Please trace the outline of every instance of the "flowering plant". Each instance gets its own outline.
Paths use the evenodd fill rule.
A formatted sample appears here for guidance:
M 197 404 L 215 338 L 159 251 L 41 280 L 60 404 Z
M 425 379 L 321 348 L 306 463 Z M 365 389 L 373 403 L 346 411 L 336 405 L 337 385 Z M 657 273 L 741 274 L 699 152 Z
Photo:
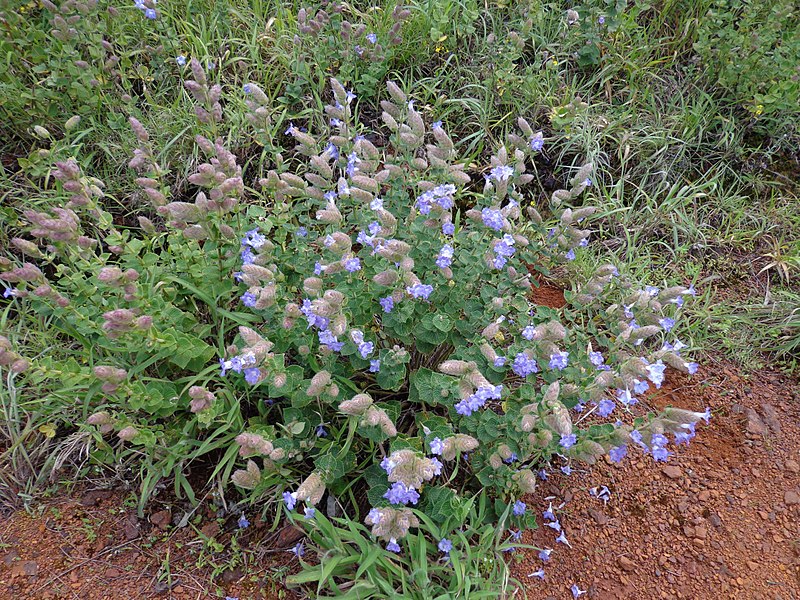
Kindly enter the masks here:
M 160 467 L 147 477 L 145 491 L 168 472 L 191 495 L 184 465 L 215 449 L 224 453 L 216 472 L 231 473 L 237 450 L 246 463 L 231 478 L 255 498 L 282 498 L 287 510 L 313 515 L 318 509 L 362 520 L 390 551 L 400 552 L 404 539 L 423 519 L 442 524 L 463 494 L 484 486 L 494 495 L 494 516 L 509 515 L 515 527 L 531 526 L 534 519 L 520 499 L 556 464 L 568 471 L 575 460 L 589 463 L 606 454 L 620 461 L 632 443 L 662 461 L 669 457 L 667 433 L 687 443 L 701 414 L 671 409 L 659 415 L 635 416 L 630 409 L 649 385 L 661 386 L 667 366 L 691 372 L 697 367 L 680 356 L 682 345 L 668 337 L 690 288 L 636 289 L 607 264 L 566 296 L 563 309 L 537 305 L 531 298 L 537 274 L 574 259 L 588 243 L 592 207 L 577 205 L 592 185 L 590 163 L 575 170 L 568 189 L 555 190 L 541 212 L 525 189 L 537 176 L 527 170 L 531 157 L 544 149 L 545 137 L 524 120 L 492 157 L 481 182 L 472 179 L 441 122 L 429 126 L 399 86 L 388 83 L 390 99 L 381 103 L 388 139 L 366 130 L 353 113 L 355 94 L 332 79 L 332 102 L 324 108 L 329 122 L 319 136 L 289 125 L 298 160 L 293 170 L 282 160 L 260 180 L 266 207 L 244 203 L 243 171 L 221 141 L 195 140 L 207 159 L 188 180 L 198 189 L 194 202 L 167 201 L 145 127 L 131 120 L 139 146 L 130 165 L 143 176 L 136 180 L 165 224 L 166 232 L 142 215 L 139 230 L 118 230 L 100 204 L 102 182 L 85 176 L 76 161 L 63 161 L 54 173 L 67 200 L 63 206 L 23 213 L 30 239 L 16 238 L 14 247 L 43 266 L 2 259 L 9 294 L 54 320 L 92 355 L 91 367 L 24 360 L 6 343 L 7 361 L 42 383 L 70 371 L 72 380 L 85 387 L 86 424 L 107 461 L 134 444 Z M 217 118 L 213 97 L 198 118 Z M 201 66 L 192 65 L 194 80 L 202 88 Z M 258 85 L 249 83 L 244 94 L 259 95 Z M 104 437 L 115 431 L 119 442 L 113 447 Z M 219 365 L 206 362 L 216 351 Z

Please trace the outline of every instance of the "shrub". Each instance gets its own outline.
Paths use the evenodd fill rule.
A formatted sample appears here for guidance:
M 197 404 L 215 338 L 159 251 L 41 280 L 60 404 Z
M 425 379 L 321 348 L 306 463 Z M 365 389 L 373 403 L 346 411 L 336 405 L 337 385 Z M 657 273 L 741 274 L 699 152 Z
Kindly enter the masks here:
M 636 289 L 610 265 L 600 265 L 590 279 L 567 293 L 563 309 L 536 305 L 529 296 L 538 274 L 571 261 L 588 244 L 591 207 L 578 205 L 591 186 L 592 165 L 575 168 L 569 189 L 556 190 L 545 203 L 524 192 L 537 176 L 527 168 L 545 141 L 523 118 L 492 158 L 481 181 L 473 181 L 441 122 L 429 127 L 403 91 L 391 82 L 382 109 L 388 136 L 365 129 L 353 111 L 355 95 L 332 79 L 332 102 L 324 108 L 330 124 L 317 136 L 291 124 L 285 133 L 296 142 L 294 168 L 278 154 L 275 168 L 259 179 L 263 202 L 247 202 L 242 169 L 221 140 L 195 139 L 206 160 L 188 180 L 198 190 L 193 202 L 168 201 L 147 131 L 134 119 L 130 120 L 138 146 L 130 166 L 142 175 L 135 180 L 161 220 L 146 210 L 136 227 L 119 228 L 102 204 L 102 183 L 86 175 L 75 158 L 56 164 L 60 204 L 21 212 L 26 236 L 13 239 L 16 255 L 1 260 L 19 311 L 32 311 L 80 349 L 84 362 L 19 356 L 6 341 L 3 360 L 44 393 L 46 404 L 72 409 L 79 397 L 83 426 L 94 436 L 94 459 L 109 463 L 142 455 L 143 502 L 162 477 L 173 475 L 177 490 L 194 494 L 186 476 L 190 462 L 210 454 L 218 462 L 213 474 L 231 475 L 238 454 L 246 463 L 230 477 L 253 501 L 282 499 L 288 510 L 313 509 L 365 522 L 389 550 L 398 552 L 419 522 L 442 526 L 463 499 L 482 487 L 491 493 L 493 519 L 507 514 L 513 527 L 531 527 L 535 520 L 518 497 L 533 490 L 540 467 L 593 461 L 606 454 L 620 461 L 631 441 L 661 461 L 668 458 L 666 433 L 688 443 L 702 414 L 671 409 L 659 415 L 634 416 L 635 397 L 663 380 L 666 366 L 693 371 L 669 336 L 689 288 Z M 198 119 L 218 121 L 221 109 L 197 62 L 192 65 L 194 94 L 201 102 Z M 261 107 L 267 99 L 253 82 L 244 91 Z M 65 384 L 80 392 L 66 398 L 57 392 Z

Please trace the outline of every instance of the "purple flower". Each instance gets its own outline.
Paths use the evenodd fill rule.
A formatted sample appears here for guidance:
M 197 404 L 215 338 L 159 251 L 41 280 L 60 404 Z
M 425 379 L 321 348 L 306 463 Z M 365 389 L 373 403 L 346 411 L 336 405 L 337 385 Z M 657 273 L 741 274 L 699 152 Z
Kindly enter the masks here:
M 605 18 L 602 14 L 598 19 L 598 23 L 601 25 L 605 23 Z
M 574 446 L 577 440 L 576 434 L 573 434 L 566 435 L 562 435 L 560 439 L 560 444 L 563 448 L 568 449 L 573 446 Z
M 344 265 L 345 269 L 349 272 L 353 272 L 357 271 L 361 269 L 361 264 L 359 258 L 355 257 L 348 259 L 344 261 Z
M 512 452 L 510 456 L 506 459 L 503 461 L 507 464 L 511 464 L 516 461 L 518 460 L 518 456 L 516 453 Z
M 548 476 L 546 470 L 544 469 L 540 469 L 537 473 L 538 477 L 543 480 L 546 481 L 548 480 Z
M 392 537 L 386 547 L 387 550 L 393 552 L 398 553 L 402 550 L 401 549 L 397 542 L 396 538 Z
M 409 487 L 401 482 L 394 482 L 391 487 L 384 495 L 383 497 L 393 504 L 415 504 L 418 502 L 420 495 L 413 487 Z
M 381 362 L 380 359 L 371 359 L 370 362 L 369 372 L 372 373 L 376 373 L 380 371 Z
M 699 367 L 699 364 L 695 362 L 689 362 L 691 363 L 687 363 L 686 368 L 687 366 L 687 372 L 692 375 L 696 373 Z
M 319 424 L 315 430 L 315 433 L 317 437 L 327 437 L 328 433 L 327 432 L 322 424 Z
M 239 528 L 243 529 L 249 527 L 250 523 L 249 521 L 243 513 L 238 520 L 237 524 Z
M 455 231 L 455 227 L 453 223 L 448 222 L 442 224 L 442 233 L 445 235 L 451 236 L 453 235 Z
M 368 512 L 367 518 L 374 524 L 379 524 L 382 517 L 382 513 L 380 509 L 373 508 Z
M 255 257 L 250 247 L 246 247 L 241 251 L 240 255 L 243 265 L 253 264 Z
M 244 305 L 250 308 L 254 308 L 257 302 L 257 298 L 254 293 L 248 291 L 241 296 L 241 300 Z
M 507 360 L 506 357 L 499 356 L 494 359 L 493 364 L 494 366 L 499 368 L 504 366 Z
M 303 543 L 303 542 L 299 542 L 289 551 L 299 558 L 305 555 L 305 551 Z
M 256 385 L 259 381 L 261 374 L 260 368 L 255 367 L 244 369 L 245 379 L 246 382 L 251 385 Z
M 251 247 L 255 249 L 259 249 L 265 245 L 266 241 L 266 237 L 258 232 L 258 228 L 248 231 L 245 235 L 242 240 L 242 245 Z
M 417 298 L 421 298 L 427 300 L 430 295 L 433 291 L 433 286 L 420 283 L 416 283 L 411 286 L 407 287 L 406 290 L 412 297 Z
M 289 511 L 294 510 L 297 500 L 297 494 L 295 491 L 294 493 L 284 492 L 282 495 L 283 500 Z
M 626 389 L 624 390 L 618 389 L 616 393 L 617 394 L 617 398 L 623 405 L 628 406 L 633 406 L 639 401 L 631 395 L 630 390 Z
M 180 55 L 175 58 L 177 64 L 182 67 L 186 65 L 187 58 L 184 55 Z
M 531 149 L 535 152 L 540 152 L 543 148 L 544 144 L 543 133 L 544 132 L 540 131 L 533 135 L 530 141 L 530 145 Z
M 539 551 L 538 555 L 541 560 L 546 562 L 550 560 L 550 554 L 552 553 L 552 549 L 543 549 Z
M 370 33 L 366 35 L 366 39 L 372 44 L 376 44 L 377 40 L 377 35 L 374 33 Z
M 433 129 L 437 129 L 442 128 L 442 121 L 440 120 L 438 121 L 434 121 L 436 122 L 432 123 L 432 127 Z
M 700 416 L 700 418 L 706 422 L 708 424 L 710 421 L 711 415 L 711 411 L 710 407 L 706 407 L 704 411 Z M 694 425 L 693 423 L 692 426 Z
M 384 313 L 390 313 L 394 307 L 394 301 L 391 296 L 387 296 L 380 299 L 379 303 L 383 309 Z
M 566 475 L 568 476 L 572 474 L 573 470 L 572 469 L 569 465 L 565 465 L 560 468 L 561 472 Z
M 330 331 L 326 330 L 322 330 L 318 332 L 319 342 L 326 346 L 331 350 L 335 352 L 340 352 L 343 346 L 344 346 L 344 342 L 339 342 L 337 337 L 333 335 Z
M 666 366 L 660 359 L 655 363 L 649 364 L 646 368 L 648 372 L 648 377 L 655 385 L 659 389 L 664 380 L 664 373 Z
M 500 231 L 503 229 L 503 216 L 500 210 L 489 208 L 484 208 L 481 212 L 483 223 L 488 227 L 495 230 Z
M 571 547 L 571 545 L 568 541 L 565 535 L 565 531 L 562 531 L 560 535 L 556 538 L 556 542 L 564 544 L 570 547 Z
M 602 366 L 604 362 L 604 358 L 600 352 L 594 351 L 589 353 L 589 357 L 590 361 L 593 366 L 598 367 Z
M 580 590 L 577 584 L 573 584 L 570 589 L 572 593 L 574 599 L 576 599 L 581 595 L 585 594 L 588 592 L 585 590 Z
M 228 370 L 231 369 L 231 365 L 230 361 L 226 361 L 223 357 L 219 359 L 220 371 L 220 375 L 221 377 L 225 377 Z
M 147 19 L 154 20 L 157 18 L 157 12 L 153 9 L 149 8 L 144 11 L 144 15 Z
M 452 550 L 453 546 L 452 542 L 446 538 L 442 538 L 439 542 L 437 548 L 442 552 L 446 554 Z
M 557 532 L 561 532 L 561 526 L 559 520 L 554 520 L 556 521 L 546 523 L 546 525 Z
M 565 254 L 565 258 L 569 261 L 571 261 L 575 260 L 576 256 L 574 250 L 575 249 L 571 249 Z
M 598 404 L 598 415 L 605 418 L 609 416 L 613 411 L 615 407 L 615 403 L 610 399 L 604 398 Z
M 520 500 L 514 502 L 512 512 L 514 516 L 523 516 L 526 511 L 526 504 Z
M 510 530 L 509 532 L 511 536 L 512 541 L 517 542 L 521 541 L 522 535 L 523 534 L 522 530 Z
M 568 357 L 569 353 L 566 351 L 561 351 L 550 355 L 549 368 L 559 370 L 563 370 L 568 364 Z
M 552 509 L 552 502 L 549 502 L 548 509 L 544 511 L 543 512 L 543 517 L 544 519 L 553 520 L 557 520 L 557 519 Z
M 491 169 L 489 176 L 489 179 L 493 179 L 497 181 L 506 181 L 514 175 L 514 168 L 510 166 L 506 165 L 500 165 Z
M 316 513 L 316 512 L 315 508 L 311 507 L 306 507 L 304 511 L 304 519 L 309 520 L 314 518 Z
M 442 469 L 444 465 L 441 461 L 434 457 L 430 459 L 434 469 L 434 475 L 438 476 L 439 475 L 441 474 Z
M 634 390 L 633 390 L 635 394 L 643 394 L 649 389 L 649 385 L 647 381 L 643 381 L 636 379 L 633 380 L 634 386 Z
M 664 329 L 665 331 L 669 331 L 673 328 L 675 324 L 675 320 L 671 318 L 667 317 L 664 318 L 660 319 L 659 318 L 659 322 Z
M 521 352 L 516 355 L 512 365 L 512 370 L 521 377 L 526 377 L 531 374 L 536 373 L 539 371 L 536 361 L 528 357 L 524 352 Z
M 544 569 L 540 568 L 540 569 L 528 575 L 528 577 L 537 577 L 541 579 L 539 580 L 544 580 L 545 576 L 545 572 Z
M 454 253 L 453 247 L 449 244 L 445 244 L 441 249 L 437 257 L 435 262 L 438 267 L 443 269 L 451 266 Z

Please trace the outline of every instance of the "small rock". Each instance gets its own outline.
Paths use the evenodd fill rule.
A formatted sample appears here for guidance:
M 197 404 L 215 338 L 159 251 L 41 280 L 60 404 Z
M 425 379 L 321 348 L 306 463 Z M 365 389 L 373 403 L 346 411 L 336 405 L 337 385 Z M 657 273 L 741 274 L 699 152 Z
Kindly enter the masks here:
M 792 490 L 787 490 L 784 495 L 784 502 L 787 506 L 800 504 L 800 496 L 796 491 Z
M 762 410 L 765 416 L 765 420 L 767 424 L 772 431 L 777 434 L 781 432 L 781 426 L 777 411 L 772 405 L 768 404 L 762 405 Z
M 709 517 L 709 522 L 715 527 L 720 527 L 722 523 L 720 518 L 716 513 L 712 513 Z
M 634 562 L 624 556 L 620 556 L 617 561 L 620 567 L 627 571 L 631 571 L 635 570 L 636 566 Z
M 707 490 L 702 490 L 698 495 L 698 500 L 702 502 L 706 502 L 710 497 L 710 492 Z
M 172 515 L 170 509 L 165 509 L 152 514 L 150 517 L 150 522 L 158 528 L 163 530 L 167 528 L 170 524 L 172 519 Z
M 591 517 L 597 522 L 597 524 L 602 526 L 606 525 L 609 519 L 604 513 L 595 509 L 589 509 L 588 512 Z
M 755 436 L 764 436 L 768 434 L 768 429 L 756 411 L 752 409 L 747 409 L 746 411 L 747 421 L 746 432 Z
M 682 477 L 682 472 L 680 468 L 676 466 L 672 465 L 667 465 L 661 468 L 663 474 L 669 478 L 674 480 Z
M 796 461 L 792 459 L 788 459 L 785 463 L 785 469 L 795 474 L 800 473 L 800 464 Z

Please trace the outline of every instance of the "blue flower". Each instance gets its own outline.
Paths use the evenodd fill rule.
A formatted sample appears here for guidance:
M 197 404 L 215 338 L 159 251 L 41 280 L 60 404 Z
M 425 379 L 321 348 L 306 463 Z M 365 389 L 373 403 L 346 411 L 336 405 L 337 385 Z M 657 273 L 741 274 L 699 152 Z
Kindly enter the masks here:
M 506 181 L 514 175 L 514 168 L 507 165 L 500 165 L 491 169 L 490 173 L 489 178 L 498 181 Z
M 687 363 L 686 368 L 687 366 L 687 372 L 692 375 L 696 373 L 699 367 L 699 364 L 695 362 L 689 362 L 691 363 Z
M 665 331 L 669 331 L 673 328 L 675 324 L 675 320 L 671 318 L 667 317 L 664 318 L 660 319 L 659 318 L 659 322 L 664 329 Z
M 147 8 L 144 12 L 144 15 L 147 19 L 154 20 L 157 18 L 157 14 L 156 10 Z
M 420 497 L 419 493 L 412 487 L 407 486 L 401 482 L 395 482 L 387 492 L 385 493 L 383 497 L 393 504 L 416 504 Z
M 376 508 L 372 508 L 368 513 L 367 518 L 375 525 L 379 524 L 382 518 L 382 511 Z
M 601 25 L 605 23 L 605 18 L 602 14 L 598 19 L 598 23 Z
M 615 403 L 610 399 L 604 398 L 598 404 L 598 415 L 602 417 L 608 417 L 613 411 L 615 407 Z
M 505 357 L 499 356 L 494 359 L 493 364 L 494 366 L 499 368 L 504 366 L 507 360 L 507 358 Z
M 556 521 L 546 523 L 546 525 L 557 532 L 561 532 L 561 525 L 559 521 L 555 520 Z
M 571 467 L 569 465 L 565 465 L 560 468 L 563 474 L 567 475 L 567 476 L 571 475 L 573 471 Z
M 302 226 L 299 226 L 295 233 L 298 237 L 305 237 L 308 235 L 308 231 L 306 227 Z
M 516 355 L 512 365 L 512 370 L 521 377 L 526 377 L 531 374 L 539 372 L 539 370 L 535 360 L 528 357 L 524 352 L 521 352 Z
M 540 152 L 543 148 L 544 144 L 543 133 L 544 132 L 540 131 L 535 133 L 532 137 L 530 141 L 530 145 L 531 149 L 535 152 Z
M 344 260 L 344 265 L 345 269 L 349 272 L 353 272 L 361 270 L 361 264 L 359 258 L 355 257 Z
M 387 296 L 380 299 L 379 303 L 383 309 L 384 313 L 390 313 L 394 307 L 394 301 L 391 296 Z
M 484 208 L 481 212 L 483 223 L 490 228 L 499 231 L 503 229 L 503 216 L 500 210 L 491 208 Z
M 430 459 L 433 466 L 433 471 L 436 476 L 440 475 L 443 467 L 443 463 L 436 458 L 435 457 Z
M 305 555 L 305 549 L 303 543 L 303 542 L 299 542 L 289 551 L 299 558 Z
M 601 353 L 596 351 L 589 352 L 589 357 L 591 364 L 597 367 L 602 366 L 604 362 L 604 358 Z
M 257 298 L 254 293 L 248 291 L 241 296 L 241 300 L 244 305 L 250 308 L 254 308 L 257 302 Z
M 259 381 L 261 374 L 260 368 L 255 367 L 244 369 L 245 379 L 246 382 L 252 385 L 256 385 Z
M 186 65 L 187 60 L 186 56 L 182 55 L 180 55 L 175 58 L 177 64 L 182 67 Z
M 581 595 L 585 594 L 588 592 L 585 590 L 580 590 L 577 584 L 573 584 L 570 589 L 572 593 L 574 599 L 576 599 Z
M 562 531 L 555 541 L 566 545 L 570 547 L 571 547 L 571 545 L 568 541 L 565 535 L 565 531 Z
M 541 479 L 547 482 L 548 478 L 548 477 L 547 473 L 545 469 L 541 469 L 537 472 L 537 476 Z
M 439 438 L 437 437 L 430 441 L 430 447 L 431 453 L 437 455 L 441 455 L 444 449 L 444 442 Z
M 443 269 L 451 266 L 454 253 L 453 247 L 449 244 L 445 244 L 441 249 L 437 257 L 435 262 L 438 267 Z
M 314 518 L 316 513 L 316 512 L 315 508 L 311 507 L 306 507 L 304 511 L 304 519 L 309 520 Z
M 571 261 L 575 260 L 576 256 L 574 250 L 575 249 L 571 249 L 565 254 L 565 258 L 569 261 Z
M 252 92 L 252 88 L 251 84 L 248 83 L 243 86 L 243 91 L 245 94 L 249 94 Z
M 526 504 L 520 500 L 514 502 L 512 512 L 514 516 L 523 516 L 526 511 Z
M 575 433 L 567 435 L 562 435 L 560 439 L 560 444 L 563 448 L 568 449 L 573 446 L 574 446 L 577 440 L 577 437 Z
M 561 351 L 550 355 L 549 368 L 559 370 L 563 370 L 568 364 L 568 357 L 569 353 L 566 351 Z
M 370 362 L 369 372 L 374 373 L 376 373 L 380 371 L 381 362 L 380 359 L 371 359 Z
M 249 527 L 250 523 L 249 521 L 243 513 L 238 520 L 237 524 L 239 528 L 245 528 Z
M 535 325 L 528 325 L 523 329 L 521 333 L 522 337 L 529 341 L 533 340 L 535 333 Z
M 522 530 L 510 530 L 511 539 L 515 542 L 519 542 L 521 539 L 523 533 Z
M 284 492 L 281 496 L 289 511 L 294 510 L 297 500 L 297 493 Z
M 452 542 L 446 538 L 442 538 L 439 542 L 437 548 L 442 552 L 446 554 L 452 550 L 453 546 Z
M 537 577 L 541 579 L 539 580 L 544 580 L 545 576 L 545 572 L 544 569 L 540 568 L 540 569 L 528 575 L 528 577 Z
M 370 43 L 375 44 L 377 43 L 377 35 L 374 33 L 370 33 L 366 35 L 366 38 Z
M 442 224 L 442 233 L 445 235 L 451 236 L 453 235 L 455 231 L 455 227 L 453 223 L 449 222 Z
M 317 437 L 327 437 L 328 434 L 326 430 L 322 424 L 319 424 L 315 430 L 315 433 Z
M 412 297 L 417 298 L 421 298 L 427 300 L 430 295 L 433 291 L 433 286 L 420 283 L 417 283 L 407 287 L 406 290 Z
M 552 509 L 552 502 L 549 502 L 548 508 L 544 511 L 543 512 L 543 517 L 544 519 L 553 520 L 557 520 L 557 519 Z
M 442 128 L 442 122 L 443 121 L 439 120 L 432 123 L 432 128 L 434 129 L 438 129 Z
M 398 553 L 402 550 L 401 549 L 397 542 L 396 538 L 392 537 L 386 547 L 387 550 L 393 552 Z
M 552 549 L 543 549 L 539 551 L 538 555 L 541 560 L 546 562 L 550 560 L 550 554 L 552 553 Z

